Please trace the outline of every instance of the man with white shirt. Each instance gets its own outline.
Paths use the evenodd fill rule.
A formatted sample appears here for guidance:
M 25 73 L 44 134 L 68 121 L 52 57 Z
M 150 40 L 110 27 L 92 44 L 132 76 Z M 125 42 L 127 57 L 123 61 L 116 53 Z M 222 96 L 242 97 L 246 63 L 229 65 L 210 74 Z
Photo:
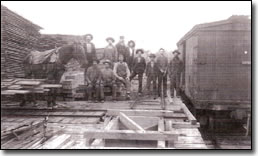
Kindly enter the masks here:
M 135 42 L 131 40 L 128 42 L 128 48 L 130 53 L 129 56 L 128 64 L 130 71 L 132 71 L 133 61 L 134 61 L 135 49 Z

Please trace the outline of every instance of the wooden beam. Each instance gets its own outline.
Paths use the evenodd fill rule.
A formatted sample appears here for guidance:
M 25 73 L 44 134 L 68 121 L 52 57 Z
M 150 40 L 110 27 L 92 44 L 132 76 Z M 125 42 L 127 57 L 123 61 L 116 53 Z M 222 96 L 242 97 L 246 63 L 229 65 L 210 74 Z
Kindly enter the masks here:
M 176 131 L 173 131 L 172 122 L 171 120 L 166 120 L 165 123 L 166 131 L 173 132 L 174 132 Z M 168 148 L 172 147 L 173 149 L 174 145 L 174 140 L 168 140 L 167 144 L 168 142 L 167 146 Z M 175 141 L 177 141 L 176 139 Z
M 123 113 L 120 112 L 119 114 L 119 118 L 121 122 L 122 123 L 128 128 L 131 130 L 135 130 L 141 132 L 145 132 L 145 130 L 139 125 Z
M 182 109 L 187 116 L 189 121 L 190 121 L 192 125 L 193 125 L 197 124 L 197 120 L 196 119 L 193 115 L 185 105 L 186 104 L 184 104 L 180 102 L 181 104 Z
M 87 138 L 97 138 L 108 139 L 112 139 L 131 140 L 161 140 L 178 140 L 178 133 L 176 132 L 165 132 L 161 133 L 156 131 L 136 132 L 131 130 L 86 130 L 84 133 L 84 137 Z
M 164 120 L 165 119 L 161 118 L 158 123 L 158 131 L 162 133 L 165 131 L 165 125 L 164 127 L 165 122 L 164 124 Z M 166 147 L 165 142 L 166 141 L 158 141 L 157 146 L 159 148 L 165 148 Z
M 107 114 L 111 116 L 118 116 L 120 112 L 124 113 L 125 115 L 132 116 L 141 116 L 158 117 L 165 117 L 178 118 L 182 118 L 186 119 L 188 117 L 185 114 L 181 113 L 175 113 L 174 111 L 166 110 L 122 110 L 112 109 L 108 109 Z
M 118 129 L 118 125 L 119 117 L 116 117 L 110 121 L 105 125 L 104 130 L 116 130 Z M 105 141 L 102 139 L 96 139 L 92 142 L 91 146 L 96 147 L 103 147 L 105 145 Z M 110 119 L 108 118 L 106 119 L 108 120 Z M 108 122 L 106 120 L 104 121 Z

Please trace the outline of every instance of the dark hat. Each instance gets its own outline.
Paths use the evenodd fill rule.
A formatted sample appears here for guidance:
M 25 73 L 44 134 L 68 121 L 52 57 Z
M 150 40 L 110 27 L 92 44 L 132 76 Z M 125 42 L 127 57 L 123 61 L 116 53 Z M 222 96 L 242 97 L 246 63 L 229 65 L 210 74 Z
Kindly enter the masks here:
M 92 41 L 93 37 L 93 35 L 91 34 L 87 34 L 83 36 L 86 38 L 88 36 L 90 36 Z
M 133 43 L 133 47 L 135 47 L 135 42 L 133 40 L 129 40 L 131 41 L 128 41 L 128 45 L 131 43 Z
M 112 64 L 110 60 L 106 59 L 108 60 L 104 60 L 103 62 L 104 64 L 107 63 L 110 65 Z
M 143 49 L 137 49 L 136 51 L 136 55 L 138 52 L 141 52 L 143 55 L 144 51 Z
M 181 53 L 177 50 L 175 50 L 171 53 L 173 54 L 176 53 L 180 54 Z
M 157 56 L 154 54 L 150 54 L 149 57 L 152 58 L 150 57 L 154 58 Z
M 114 44 L 115 41 L 112 37 L 108 37 L 107 39 L 106 37 L 106 41 L 111 40 Z
M 159 51 L 161 50 L 165 50 L 162 48 L 160 48 Z

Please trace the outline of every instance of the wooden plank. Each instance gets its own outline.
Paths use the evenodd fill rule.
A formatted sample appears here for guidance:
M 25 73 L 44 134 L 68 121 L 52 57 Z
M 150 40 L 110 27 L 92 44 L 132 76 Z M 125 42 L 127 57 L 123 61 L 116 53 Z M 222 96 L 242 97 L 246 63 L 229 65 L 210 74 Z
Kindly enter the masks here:
M 136 123 L 130 118 L 123 113 L 120 112 L 119 114 L 119 118 L 122 124 L 124 124 L 127 128 L 131 130 L 135 130 L 141 132 L 145 132 L 145 131 L 141 126 Z
M 165 119 L 161 118 L 158 123 L 158 131 L 162 133 L 165 131 L 165 125 L 164 127 L 165 122 L 164 124 L 164 120 Z M 159 148 L 165 148 L 166 146 L 165 145 L 165 141 L 158 141 L 157 146 Z
M 57 149 L 59 148 L 66 143 L 71 139 L 71 135 L 63 134 L 59 136 L 55 136 L 49 140 L 45 142 L 44 147 L 43 145 L 43 149 Z
M 118 125 L 119 117 L 117 117 L 108 122 L 106 126 L 105 125 L 104 130 L 116 130 L 118 129 Z M 104 139 L 96 139 L 92 142 L 91 146 L 97 147 L 104 146 L 105 144 Z
M 185 104 L 182 103 L 181 106 L 185 114 L 187 115 L 188 119 L 191 123 L 192 124 L 194 125 L 197 124 L 197 120 L 196 119 L 193 115 L 185 105 Z
M 84 133 L 84 137 L 87 138 L 95 138 L 112 139 L 131 140 L 171 140 L 178 140 L 178 133 L 176 132 L 166 132 L 162 133 L 155 131 L 137 132 L 130 130 L 86 130 Z
M 179 118 L 187 118 L 185 114 L 179 113 L 175 113 L 174 111 L 164 110 L 122 110 L 112 109 L 108 109 L 107 112 L 108 115 L 114 116 L 118 116 L 120 112 L 121 112 L 129 116 L 141 116 L 158 117 L 162 117 Z
M 133 121 L 140 125 L 143 129 L 147 130 L 152 128 L 152 130 L 155 126 L 156 128 L 158 124 L 160 118 L 158 117 L 153 117 L 137 116 L 129 116 Z
M 165 130 L 170 132 L 173 131 L 174 133 L 174 130 L 172 126 L 172 121 L 170 120 L 165 120 Z M 167 142 L 167 144 L 168 142 L 167 147 L 171 148 L 170 147 L 174 148 L 174 141 L 172 140 L 168 140 Z M 176 139 L 175 141 L 177 141 Z

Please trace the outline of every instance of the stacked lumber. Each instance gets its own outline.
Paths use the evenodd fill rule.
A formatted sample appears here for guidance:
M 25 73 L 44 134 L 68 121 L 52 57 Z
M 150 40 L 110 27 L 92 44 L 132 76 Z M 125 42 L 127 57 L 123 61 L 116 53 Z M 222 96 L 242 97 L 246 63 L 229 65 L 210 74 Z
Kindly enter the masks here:
M 63 86 L 59 84 L 47 84 L 44 79 L 3 79 L 1 83 L 1 95 L 13 95 L 20 94 L 39 93 L 44 93 L 50 91 L 51 88 L 60 88 Z
M 29 21 L 24 18 L 13 12 L 7 8 L 1 5 L 1 68 L 2 72 L 1 73 L 1 77 L 6 77 L 10 78 L 15 77 L 24 77 L 25 75 L 24 73 L 23 60 L 31 50 L 35 48 L 36 46 L 37 41 L 40 35 L 39 30 L 42 28 L 38 26 Z
M 1 122 L 1 148 L 3 149 L 7 149 L 11 148 L 13 149 L 28 148 L 32 148 L 32 146 L 43 141 L 44 137 L 44 119 L 40 119 L 34 120 L 27 119 L 26 121 L 20 122 Z

